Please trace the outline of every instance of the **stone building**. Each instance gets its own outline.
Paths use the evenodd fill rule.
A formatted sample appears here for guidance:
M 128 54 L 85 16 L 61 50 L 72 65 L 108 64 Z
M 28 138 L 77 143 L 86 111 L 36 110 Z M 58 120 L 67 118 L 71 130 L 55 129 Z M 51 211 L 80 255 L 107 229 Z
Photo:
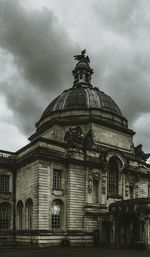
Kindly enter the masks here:
M 94 72 L 89 65 L 90 61 L 84 50 L 79 55 L 75 56 L 77 63 L 73 72 L 74 80 L 73 87 L 66 90 L 49 104 L 36 125 L 36 132 L 29 138 L 30 143 L 16 152 L 0 151 L 0 244 L 29 245 L 49 246 L 54 245 L 94 245 L 116 247 L 150 246 L 150 165 L 145 162 L 150 155 L 144 153 L 141 145 L 134 147 L 133 140 L 134 132 L 128 128 L 128 121 L 123 116 L 119 108 L 112 98 L 91 84 L 91 76 Z

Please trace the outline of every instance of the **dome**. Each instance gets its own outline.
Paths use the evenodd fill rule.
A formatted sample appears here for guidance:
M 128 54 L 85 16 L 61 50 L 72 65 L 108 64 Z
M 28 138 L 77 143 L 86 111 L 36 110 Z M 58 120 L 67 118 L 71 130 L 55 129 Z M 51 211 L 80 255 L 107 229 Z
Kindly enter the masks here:
M 91 75 L 94 73 L 89 64 L 90 62 L 89 56 L 85 56 L 85 50 L 83 50 L 80 55 L 76 55 L 75 58 L 78 62 L 75 67 L 76 68 L 72 71 L 74 78 L 74 82 L 73 87 L 65 91 L 51 102 L 45 110 L 42 115 L 40 121 L 36 124 L 37 130 L 41 129 L 46 124 L 55 120 L 60 121 L 66 122 L 67 119 L 73 122 L 73 123 L 78 120 L 79 122 L 83 121 L 93 118 L 107 122 L 124 127 L 127 127 L 127 120 L 123 116 L 118 106 L 111 97 L 107 95 L 96 87 L 93 87 L 91 83 Z
M 75 110 L 79 110 L 84 109 L 82 110 L 89 109 L 99 109 L 115 114 L 119 116 L 123 116 L 119 108 L 116 103 L 112 100 L 112 98 L 101 91 L 97 88 L 78 86 L 80 87 L 72 88 L 66 90 L 60 95 L 50 103 L 43 113 L 41 119 L 43 119 L 47 117 L 52 114 L 52 112 L 58 111 Z

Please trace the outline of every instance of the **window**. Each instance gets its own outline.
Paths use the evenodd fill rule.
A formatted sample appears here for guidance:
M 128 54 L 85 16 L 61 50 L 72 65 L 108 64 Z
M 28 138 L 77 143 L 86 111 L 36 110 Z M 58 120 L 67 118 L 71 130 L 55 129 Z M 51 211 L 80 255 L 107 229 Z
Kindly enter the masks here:
M 108 168 L 108 194 L 110 195 L 114 195 L 118 194 L 118 166 L 116 162 L 114 161 L 110 161 Z
M 62 225 L 62 216 L 63 208 L 63 204 L 60 200 L 56 200 L 52 202 L 51 211 L 51 225 L 52 229 L 58 230 L 56 229 L 61 229 Z
M 53 189 L 61 189 L 61 177 L 62 171 L 60 170 L 56 170 L 56 168 L 53 172 Z
M 97 180 L 93 180 L 93 201 L 94 203 L 98 203 L 99 201 L 99 181 Z
M 23 202 L 22 201 L 18 201 L 17 207 L 18 221 L 18 229 L 21 230 L 23 226 Z
M 0 229 L 9 229 L 10 227 L 10 219 L 11 215 L 10 217 L 11 205 L 8 203 L 2 203 L 0 206 Z
M 150 185 L 148 185 L 148 197 L 150 197 Z
M 26 206 L 25 204 L 26 210 L 26 229 L 31 230 L 32 228 L 32 224 L 33 216 L 32 218 L 33 214 L 33 202 L 31 198 L 29 198 L 26 202 Z
M 8 175 L 4 175 L 0 174 L 0 193 L 8 193 L 9 191 L 9 176 Z

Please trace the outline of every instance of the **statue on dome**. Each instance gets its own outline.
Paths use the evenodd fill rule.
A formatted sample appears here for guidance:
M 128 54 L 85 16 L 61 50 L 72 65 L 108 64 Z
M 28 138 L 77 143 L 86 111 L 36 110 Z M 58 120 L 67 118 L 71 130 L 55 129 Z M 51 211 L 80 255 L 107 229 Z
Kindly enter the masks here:
M 77 63 L 75 68 L 72 72 L 74 77 L 74 86 L 78 86 L 80 82 L 80 86 L 82 83 L 82 85 L 91 86 L 91 76 L 93 73 L 93 69 L 91 69 L 90 64 L 89 66 L 90 60 L 88 56 L 85 56 L 86 50 L 85 48 L 84 50 L 82 50 L 80 55 L 75 55 L 74 57 L 76 61 L 77 59 L 78 63 Z
M 90 63 L 90 60 L 88 56 L 85 56 L 86 50 L 85 48 L 84 50 L 82 50 L 80 55 L 76 55 L 74 56 L 75 60 L 80 61 L 84 61 Z

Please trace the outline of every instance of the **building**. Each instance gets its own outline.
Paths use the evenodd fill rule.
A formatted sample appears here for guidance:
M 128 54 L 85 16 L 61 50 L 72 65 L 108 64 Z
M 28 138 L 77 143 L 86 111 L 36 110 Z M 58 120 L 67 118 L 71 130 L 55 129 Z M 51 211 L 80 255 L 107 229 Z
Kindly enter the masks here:
M 74 80 L 73 87 L 66 90 L 49 104 L 36 125 L 36 131 L 29 139 L 31 143 L 14 153 L 1 150 L 0 155 L 0 244 L 29 245 L 49 246 L 54 245 L 96 245 L 112 247 L 150 247 L 150 165 L 145 162 L 150 155 L 144 153 L 141 145 L 134 147 L 133 140 L 134 132 L 128 128 L 128 121 L 123 116 L 118 106 L 110 97 L 91 84 L 91 78 L 93 71 L 89 65 L 90 61 L 84 50 L 79 55 L 75 56 L 77 63 L 73 72 Z

